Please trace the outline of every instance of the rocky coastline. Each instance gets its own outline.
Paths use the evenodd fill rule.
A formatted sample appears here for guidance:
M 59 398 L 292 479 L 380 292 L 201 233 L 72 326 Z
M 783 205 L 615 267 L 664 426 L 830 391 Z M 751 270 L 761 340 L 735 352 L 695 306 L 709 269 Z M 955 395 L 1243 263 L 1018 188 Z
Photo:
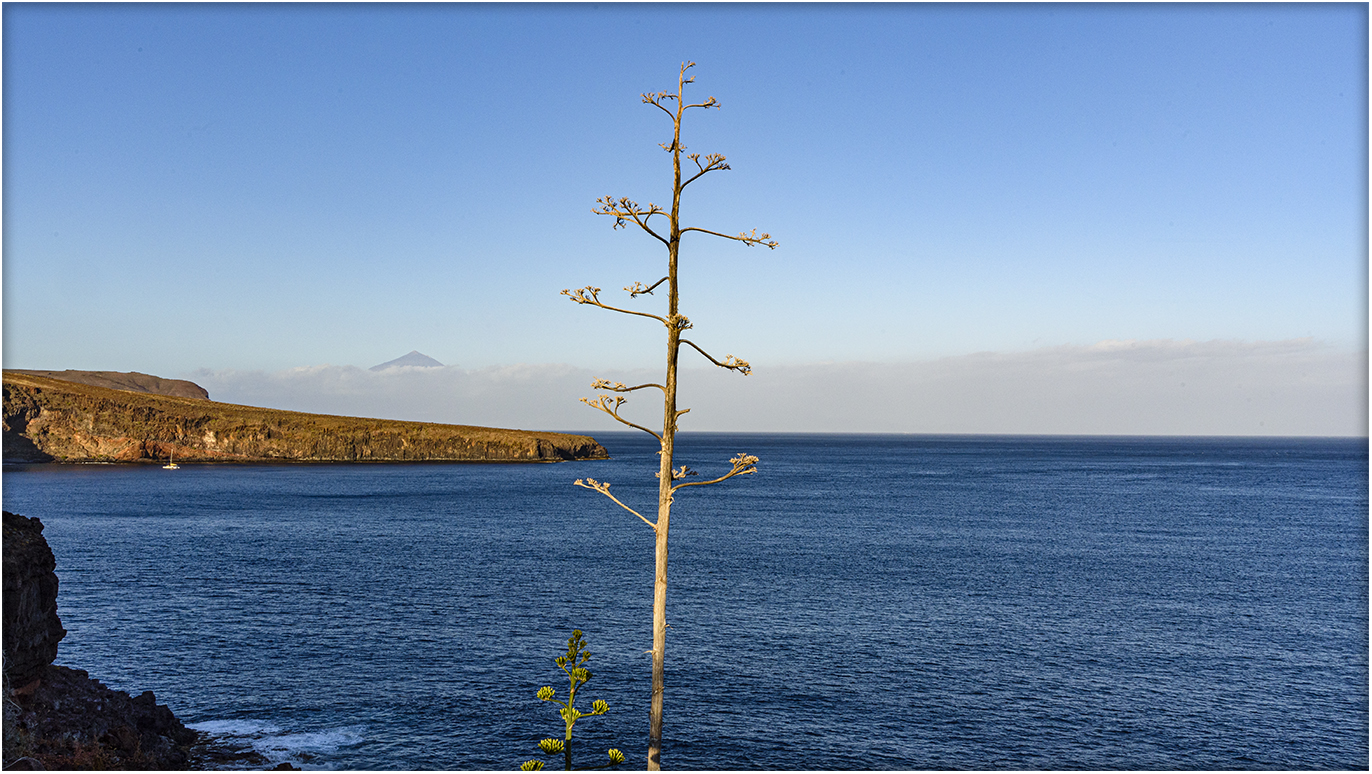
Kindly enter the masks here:
M 319 415 L 221 403 L 202 398 L 113 388 L 64 380 L 31 372 L 5 371 L 3 377 L 4 458 L 6 462 L 384 462 L 546 462 L 608 458 L 608 452 L 593 438 L 583 435 Z M 142 380 L 143 390 L 161 389 L 167 385 Z
M 213 768 L 268 768 L 268 759 L 250 750 L 223 749 L 214 739 L 186 727 L 166 705 L 159 705 L 152 690 L 135 696 L 109 688 L 84 671 L 54 664 L 60 641 L 66 634 L 57 612 L 58 581 L 54 556 L 42 534 L 42 521 L 3 511 L 3 761 L 5 770 L 175 770 Z M 294 768 L 284 763 L 276 769 Z

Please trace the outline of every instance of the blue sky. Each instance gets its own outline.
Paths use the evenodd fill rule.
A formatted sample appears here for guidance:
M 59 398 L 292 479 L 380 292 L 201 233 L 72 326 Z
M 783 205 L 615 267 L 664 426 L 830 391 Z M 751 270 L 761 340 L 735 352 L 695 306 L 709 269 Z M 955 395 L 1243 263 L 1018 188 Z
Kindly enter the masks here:
M 725 153 L 734 169 L 692 185 L 682 205 L 685 222 L 722 231 L 767 230 L 782 243 L 772 252 L 699 236 L 682 244 L 683 307 L 702 346 L 746 357 L 760 369 L 844 362 L 900 364 L 1128 342 L 1292 342 L 1346 361 L 1367 349 L 1367 5 L 1338 5 L 109 5 L 4 5 L 4 169 L 3 358 L 5 367 L 137 370 L 167 376 L 272 373 L 303 366 L 371 366 L 415 349 L 469 372 L 526 363 L 599 370 L 661 368 L 661 334 L 650 325 L 571 304 L 558 291 L 590 284 L 609 289 L 662 276 L 663 250 L 642 234 L 616 232 L 589 211 L 602 194 L 664 202 L 670 182 L 666 119 L 637 96 L 673 85 L 680 61 L 696 60 L 694 94 L 718 97 L 723 110 L 690 113 L 683 140 L 692 151 Z M 1339 389 L 1361 391 L 1365 432 L 1365 364 Z M 405 413 L 378 397 L 373 413 Z

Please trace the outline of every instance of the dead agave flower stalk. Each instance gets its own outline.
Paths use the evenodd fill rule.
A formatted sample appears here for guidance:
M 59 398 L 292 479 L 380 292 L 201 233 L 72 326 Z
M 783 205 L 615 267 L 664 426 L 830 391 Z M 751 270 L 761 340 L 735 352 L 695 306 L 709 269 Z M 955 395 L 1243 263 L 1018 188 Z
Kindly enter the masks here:
M 680 201 L 684 188 L 709 173 L 730 168 L 722 154 L 685 154 L 681 139 L 682 116 L 688 108 L 719 108 L 714 96 L 694 104 L 685 103 L 684 87 L 695 79 L 685 74 L 695 63 L 687 62 L 680 69 L 677 91 L 642 95 L 643 102 L 661 109 L 673 122 L 673 140 L 659 145 L 672 155 L 674 179 L 670 210 L 651 203 L 643 206 L 627 198 L 601 197 L 593 213 L 614 217 L 614 229 L 633 225 L 663 244 L 667 252 L 667 275 L 649 285 L 637 281 L 624 289 L 632 299 L 651 294 L 666 282 L 667 304 L 666 315 L 626 309 L 607 304 L 598 297 L 602 289 L 592 286 L 561 292 L 577 303 L 658 321 L 667 329 L 666 382 L 631 386 L 596 378 L 591 387 L 616 394 L 581 400 L 624 424 L 654 436 L 661 445 L 657 519 L 651 520 L 610 494 L 610 484 L 592 479 L 576 480 L 576 485 L 598 491 L 648 524 L 656 534 L 650 732 L 647 770 L 659 770 L 662 733 L 664 655 L 665 651 L 668 534 L 673 496 L 681 488 L 719 483 L 735 476 L 755 473 L 757 457 L 743 453 L 730 459 L 731 469 L 712 480 L 684 481 L 696 471 L 674 467 L 674 441 L 679 418 L 690 410 L 677 408 L 678 357 L 684 344 L 717 366 L 748 376 L 752 369 L 747 361 L 729 354 L 721 361 L 681 334 L 693 326 L 679 310 L 678 259 L 682 234 L 695 232 L 773 249 L 779 245 L 767 233 L 759 234 L 755 230 L 731 235 L 699 227 L 682 227 L 679 218 Z M 664 396 L 662 428 L 659 432 L 629 420 L 619 414 L 628 393 L 650 388 L 660 390 Z

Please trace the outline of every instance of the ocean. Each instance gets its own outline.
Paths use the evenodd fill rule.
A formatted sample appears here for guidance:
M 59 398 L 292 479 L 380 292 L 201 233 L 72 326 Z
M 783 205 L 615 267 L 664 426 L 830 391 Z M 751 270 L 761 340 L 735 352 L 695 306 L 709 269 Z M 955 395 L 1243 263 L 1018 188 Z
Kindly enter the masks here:
M 760 456 L 757 474 L 679 492 L 672 521 L 663 764 L 676 769 L 1366 769 L 1369 764 L 1368 442 L 1364 439 L 1282 439 L 682 434 L 677 460 L 714 478 L 738 451 Z M 578 693 L 581 706 L 603 698 L 611 710 L 577 723 L 577 766 L 599 765 L 608 747 L 624 749 L 630 768 L 643 768 L 648 721 L 653 545 L 651 529 L 603 496 L 571 484 L 587 476 L 610 482 L 618 498 L 650 516 L 656 509 L 656 442 L 645 434 L 596 433 L 613 460 L 548 464 L 183 465 L 180 470 L 110 465 L 6 466 L 3 508 L 43 520 L 60 576 L 59 613 L 68 632 L 56 660 L 131 693 L 150 689 L 189 725 L 279 761 L 316 769 L 513 769 L 538 755 L 536 740 L 562 734 L 555 708 L 534 698 L 540 686 L 567 687 L 555 659 L 574 627 L 585 632 L 593 677 Z

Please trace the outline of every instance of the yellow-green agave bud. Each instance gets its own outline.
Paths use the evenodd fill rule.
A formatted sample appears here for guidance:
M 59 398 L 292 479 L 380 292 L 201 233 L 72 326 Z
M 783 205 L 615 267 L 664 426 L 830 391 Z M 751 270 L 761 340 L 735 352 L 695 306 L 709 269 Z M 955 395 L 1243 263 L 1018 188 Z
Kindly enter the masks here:
M 607 751 L 607 753 L 610 759 L 613 764 L 619 764 L 624 762 L 625 758 L 624 754 L 618 748 L 612 748 Z
M 544 701 L 551 700 L 555 694 L 555 692 L 553 688 L 549 686 L 543 686 L 537 693 L 537 698 Z
M 575 720 L 582 717 L 582 713 L 578 710 L 574 708 L 564 708 L 558 712 L 560 712 L 560 714 L 564 720 Z
M 602 700 L 597 700 L 592 703 L 592 708 L 595 714 L 605 714 L 608 710 L 608 704 Z
M 542 761 L 534 760 L 529 760 L 522 764 L 520 768 L 521 771 L 538 771 L 544 769 L 544 764 Z
M 551 754 L 563 751 L 563 741 L 553 738 L 545 738 L 538 743 L 539 748 L 545 753 Z

